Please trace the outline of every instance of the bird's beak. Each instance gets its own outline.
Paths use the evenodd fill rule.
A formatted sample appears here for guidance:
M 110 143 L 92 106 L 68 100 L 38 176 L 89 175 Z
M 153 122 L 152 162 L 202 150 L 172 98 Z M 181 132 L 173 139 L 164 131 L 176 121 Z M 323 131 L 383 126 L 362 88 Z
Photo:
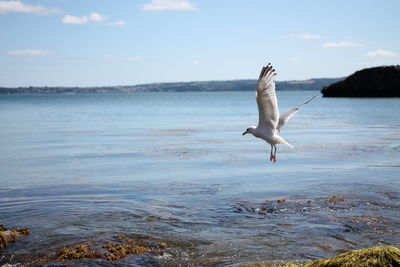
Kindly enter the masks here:
M 249 132 L 246 131 L 242 133 L 242 137 L 243 136 Z

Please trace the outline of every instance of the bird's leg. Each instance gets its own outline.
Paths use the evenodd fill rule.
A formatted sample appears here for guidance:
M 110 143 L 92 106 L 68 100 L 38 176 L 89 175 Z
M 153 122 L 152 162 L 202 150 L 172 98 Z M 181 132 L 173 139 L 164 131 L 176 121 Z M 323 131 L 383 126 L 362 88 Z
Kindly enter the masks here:
M 274 160 L 273 159 L 273 145 L 271 144 L 270 158 L 270 161 Z
M 277 149 L 276 145 L 273 145 L 274 149 L 275 149 L 273 155 L 272 159 L 273 157 L 273 163 L 276 163 L 276 153 Z

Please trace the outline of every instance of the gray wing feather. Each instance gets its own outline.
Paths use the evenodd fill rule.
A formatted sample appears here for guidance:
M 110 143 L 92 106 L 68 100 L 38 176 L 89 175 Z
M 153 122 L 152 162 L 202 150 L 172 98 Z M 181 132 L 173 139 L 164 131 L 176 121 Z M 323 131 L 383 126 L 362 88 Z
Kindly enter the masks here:
M 285 112 L 280 115 L 278 124 L 276 129 L 279 133 L 282 126 L 283 127 L 286 122 L 297 113 L 297 112 L 303 105 L 307 104 L 320 95 L 315 95 L 317 96 L 314 96 L 310 99 L 304 103 Z
M 260 73 L 257 88 L 256 97 L 259 113 L 259 120 L 258 127 L 262 128 L 266 131 L 273 133 L 275 131 L 278 124 L 279 117 L 279 113 L 277 99 L 275 91 L 275 87 L 274 76 L 276 75 L 275 71 L 272 66 L 269 64 L 263 67 Z

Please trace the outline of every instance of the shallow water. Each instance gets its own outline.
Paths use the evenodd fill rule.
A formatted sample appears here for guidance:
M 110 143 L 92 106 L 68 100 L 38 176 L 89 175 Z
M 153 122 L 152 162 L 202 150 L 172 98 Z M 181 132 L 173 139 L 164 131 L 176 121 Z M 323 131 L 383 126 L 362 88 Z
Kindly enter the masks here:
M 98 238 L 106 238 L 123 233 L 136 239 L 156 240 L 168 244 L 163 256 L 147 254 L 130 257 L 117 263 L 121 265 L 144 266 L 206 266 L 217 266 L 277 260 L 306 260 L 334 255 L 347 250 L 378 245 L 400 245 L 400 178 L 400 99 L 393 98 L 377 99 L 318 98 L 303 108 L 283 129 L 282 136 L 297 149 L 278 146 L 277 165 L 269 162 L 269 145 L 248 135 L 240 136 L 248 126 L 257 124 L 257 112 L 253 92 L 204 92 L 200 93 L 160 93 L 73 95 L 22 95 L 0 96 L 0 223 L 10 227 L 29 227 L 32 233 L 0 253 L 0 264 L 27 262 L 35 255 L 44 254 L 63 246 Z M 317 93 L 312 91 L 278 92 L 281 112 L 300 103 Z M 95 260 L 91 265 L 108 265 Z

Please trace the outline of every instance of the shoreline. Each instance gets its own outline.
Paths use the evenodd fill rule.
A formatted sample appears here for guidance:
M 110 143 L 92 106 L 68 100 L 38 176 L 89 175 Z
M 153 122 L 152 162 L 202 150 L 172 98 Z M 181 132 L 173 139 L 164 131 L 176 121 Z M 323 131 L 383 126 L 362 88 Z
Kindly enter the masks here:
M 177 264 L 180 266 L 215 266 L 226 265 L 240 267 L 310 267 L 355 266 L 366 267 L 370 266 L 381 267 L 391 267 L 400 266 L 400 249 L 393 246 L 379 246 L 349 251 L 332 257 L 308 261 L 288 260 L 275 260 L 264 262 L 258 262 L 240 263 L 240 258 L 235 262 L 223 262 L 205 258 L 197 259 L 193 259 L 186 262 L 181 262 L 167 252 L 174 248 L 165 243 L 150 239 L 136 240 L 124 234 L 120 234 L 109 238 L 101 238 L 88 240 L 55 249 L 50 249 L 47 254 L 26 255 L 17 263 L 12 255 L 9 262 L 3 261 L 2 266 L 32 266 L 45 264 L 65 264 L 70 265 L 86 263 L 91 264 L 96 262 L 100 264 L 104 263 L 117 264 L 125 260 L 128 260 L 141 255 L 146 255 L 157 258 L 163 266 L 174 266 Z M 25 236 L 30 234 L 30 230 L 26 228 L 7 229 L 1 224 L 0 239 L 0 253 L 6 250 L 12 254 L 12 246 Z M 6 255 L 2 255 L 3 260 Z

